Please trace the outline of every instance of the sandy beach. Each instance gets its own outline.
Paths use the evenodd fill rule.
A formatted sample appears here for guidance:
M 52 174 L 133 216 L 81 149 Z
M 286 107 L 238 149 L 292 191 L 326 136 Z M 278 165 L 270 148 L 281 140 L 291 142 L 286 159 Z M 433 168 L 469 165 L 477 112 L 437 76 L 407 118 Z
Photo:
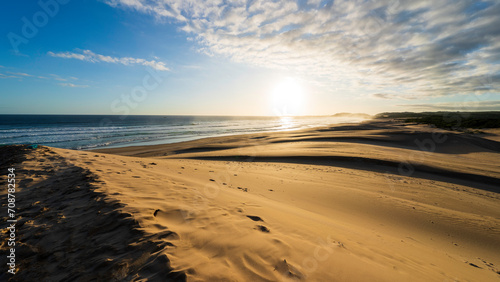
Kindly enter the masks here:
M 7 183 L 7 168 L 15 166 L 18 185 L 16 192 L 17 216 L 16 274 L 12 281 L 56 281 L 65 280 L 88 281 L 320 281 L 500 281 L 500 130 L 490 130 L 474 135 L 437 129 L 428 126 L 381 120 L 373 120 L 358 124 L 344 124 L 301 130 L 218 137 L 173 144 L 83 151 L 77 151 L 40 146 L 33 150 L 20 145 L 0 147 L 2 183 Z M 0 238 L 2 252 L 7 250 L 8 231 L 3 231 Z M 7 205 L 6 188 L 1 191 L 2 207 Z M 5 272 L 0 275 L 1 280 L 12 278 Z M 0 262 L 5 265 L 5 255 Z

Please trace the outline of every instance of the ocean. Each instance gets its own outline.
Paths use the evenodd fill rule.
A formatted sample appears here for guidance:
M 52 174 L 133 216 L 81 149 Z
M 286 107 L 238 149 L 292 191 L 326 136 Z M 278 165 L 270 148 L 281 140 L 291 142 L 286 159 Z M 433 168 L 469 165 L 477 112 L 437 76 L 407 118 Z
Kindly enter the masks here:
M 23 144 L 35 144 L 61 148 L 83 150 L 117 147 L 164 144 L 218 136 L 261 132 L 291 130 L 328 125 L 338 123 L 354 123 L 362 120 L 358 118 L 348 117 L 341 118 L 324 116 L 318 117 L 240 117 L 218 116 L 128 116 L 96 115 L 0 115 L 0 145 Z

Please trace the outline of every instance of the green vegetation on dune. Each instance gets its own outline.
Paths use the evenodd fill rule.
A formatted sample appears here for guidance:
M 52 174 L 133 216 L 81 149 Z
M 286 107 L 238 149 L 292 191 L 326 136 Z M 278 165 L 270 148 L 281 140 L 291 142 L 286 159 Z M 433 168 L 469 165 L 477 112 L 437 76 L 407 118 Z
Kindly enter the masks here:
M 376 115 L 375 118 L 381 118 L 398 119 L 407 122 L 414 122 L 422 124 L 428 124 L 445 129 L 454 129 L 452 130 L 471 128 L 477 129 L 486 128 L 500 128 L 500 111 L 495 111 L 493 112 L 424 112 L 420 113 L 406 112 L 397 112 L 381 113 Z

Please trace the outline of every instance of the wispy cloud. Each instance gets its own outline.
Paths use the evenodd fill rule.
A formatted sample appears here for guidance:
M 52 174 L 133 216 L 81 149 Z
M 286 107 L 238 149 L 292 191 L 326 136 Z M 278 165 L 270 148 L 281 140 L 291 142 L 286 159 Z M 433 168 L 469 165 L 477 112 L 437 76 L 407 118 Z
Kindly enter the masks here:
M 7 71 L 4 73 L 0 73 L 0 78 L 5 79 L 9 78 L 16 79 L 20 80 L 21 81 L 25 78 L 35 77 L 35 76 L 25 73 L 19 72 L 15 72 Z
M 50 74 L 50 75 L 54 80 L 61 81 L 66 81 L 68 80 L 61 77 L 58 75 L 54 74 Z
M 365 92 L 380 93 L 381 89 L 398 87 L 398 96 L 415 95 L 431 97 L 497 91 L 500 87 L 500 2 L 491 0 L 476 1 L 472 0 L 413 1 L 407 0 L 318 0 L 298 1 L 250 0 L 228 1 L 214 0 L 206 1 L 184 0 L 107 0 L 112 7 L 128 8 L 160 18 L 173 19 L 181 25 L 183 30 L 198 43 L 200 52 L 228 57 L 235 61 L 266 67 L 285 69 L 316 76 L 329 81 L 333 85 L 341 85 Z
M 0 73 L 0 78 L 4 79 L 11 78 L 20 78 L 19 76 L 9 75 L 7 75 Z
M 123 6 L 130 7 L 141 12 L 150 14 L 156 16 L 160 18 L 163 17 L 167 17 L 174 18 L 181 21 L 185 21 L 187 19 L 180 13 L 172 9 L 167 8 L 169 4 L 168 2 L 175 2 L 173 1 L 155 1 L 133 0 L 107 0 L 106 2 L 110 5 L 114 7 L 118 7 Z M 192 4 L 197 4 L 193 2 Z
M 7 71 L 4 73 L 0 73 L 0 78 L 5 79 L 10 78 L 17 79 L 21 81 L 26 78 L 27 79 L 35 79 L 54 80 L 62 82 L 65 82 L 71 79 L 72 80 L 78 80 L 78 78 L 74 77 L 68 77 L 67 79 L 60 76 L 56 74 L 50 74 L 47 76 L 42 76 L 30 74 L 22 72 L 15 72 Z M 77 85 L 69 83 L 60 83 L 59 85 L 63 86 L 74 87 L 90 87 L 87 85 Z
M 56 53 L 52 52 L 48 52 L 49 56 L 70 59 L 75 59 L 92 62 L 101 62 L 114 63 L 126 65 L 139 65 L 148 66 L 157 70 L 162 71 L 169 71 L 169 68 L 162 62 L 154 60 L 148 61 L 144 59 L 139 58 L 125 57 L 114 57 L 97 54 L 89 50 L 83 50 L 82 53 L 66 52 L 62 52 Z
M 12 72 L 8 71 L 5 73 L 8 73 L 15 76 L 28 77 L 32 77 L 32 75 L 26 73 L 16 72 Z
M 398 93 L 376 93 L 368 95 L 371 97 L 371 98 L 389 100 L 400 99 L 408 100 L 412 100 L 417 99 L 419 98 L 415 95 L 405 95 L 403 96 Z
M 70 83 L 59 83 L 60 86 L 68 87 L 77 88 L 86 88 L 90 86 L 86 85 L 78 85 Z

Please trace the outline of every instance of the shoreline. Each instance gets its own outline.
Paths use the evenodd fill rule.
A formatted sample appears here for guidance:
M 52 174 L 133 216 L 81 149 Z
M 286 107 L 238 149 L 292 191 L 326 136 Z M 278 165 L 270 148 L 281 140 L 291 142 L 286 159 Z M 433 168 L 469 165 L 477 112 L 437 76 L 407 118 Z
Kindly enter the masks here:
M 448 175 L 448 181 L 454 177 L 464 180 L 468 178 L 474 179 L 478 182 L 492 185 L 476 185 L 491 191 L 500 191 L 499 173 L 492 177 L 481 172 L 478 168 L 471 174 L 470 167 L 463 167 L 454 171 L 449 171 L 445 165 L 440 165 L 431 153 L 458 154 L 465 154 L 484 149 L 500 152 L 499 133 L 493 130 L 488 138 L 477 137 L 469 134 L 436 128 L 426 125 L 413 124 L 395 120 L 372 119 L 358 123 L 347 123 L 286 131 L 264 132 L 210 137 L 175 143 L 90 150 L 88 152 L 94 152 L 136 157 L 187 159 L 257 162 L 291 162 L 307 164 L 319 164 L 330 162 L 343 167 L 342 163 L 354 163 L 346 167 L 361 169 L 359 163 L 365 163 L 370 166 L 393 167 L 387 174 L 402 175 L 411 174 L 414 178 L 416 172 L 430 173 L 437 172 L 437 174 Z M 347 153 L 340 154 L 332 150 L 315 154 L 304 153 L 302 148 L 292 149 L 293 154 L 279 154 L 272 152 L 274 147 L 279 148 L 283 143 L 291 146 L 301 143 L 314 142 L 322 143 L 355 144 L 369 148 L 375 146 L 397 150 L 398 155 L 408 155 L 403 158 L 396 156 L 378 155 L 374 158 L 366 157 L 352 150 Z M 391 140 L 391 136 L 384 137 L 380 134 L 394 134 L 397 130 L 401 131 L 399 140 Z M 449 143 L 457 144 L 462 142 L 465 146 L 451 147 Z M 435 162 L 430 166 L 426 163 L 430 158 Z M 364 134 L 373 130 L 376 134 Z M 419 158 L 424 161 L 412 161 Z
M 310 281 L 419 281 L 468 280 L 497 281 L 500 276 L 500 169 L 497 164 L 500 148 L 497 135 L 486 138 L 417 125 L 372 120 L 358 124 L 342 124 L 291 131 L 258 133 L 217 137 L 164 145 L 129 147 L 88 151 L 77 151 L 44 147 L 23 152 L 24 160 L 17 160 L 21 175 L 34 181 L 22 183 L 21 193 L 33 194 L 33 200 L 48 209 L 37 213 L 29 209 L 24 211 L 24 224 L 19 234 L 32 234 L 52 210 L 62 209 L 69 231 L 77 222 L 75 217 L 87 203 L 78 197 L 71 197 L 61 203 L 51 202 L 42 191 L 69 190 L 87 195 L 90 191 L 74 189 L 90 184 L 106 203 L 118 203 L 111 214 L 103 215 L 110 223 L 122 217 L 135 223 L 142 234 L 138 240 L 149 246 L 161 246 L 145 253 L 142 259 L 131 252 L 126 260 L 120 252 L 130 247 L 116 247 L 94 261 L 97 265 L 112 257 L 102 275 L 108 275 L 120 266 L 125 277 L 153 277 L 157 275 L 179 275 L 188 280 L 278 281 L 283 280 Z M 109 230 L 87 240 L 102 245 L 116 244 L 112 238 L 123 236 L 121 229 Z M 32 256 L 50 255 L 50 248 L 60 248 L 57 242 L 37 241 L 29 244 L 45 246 Z M 64 248 L 57 262 L 37 261 L 42 265 L 60 266 L 69 257 Z M 75 173 L 61 182 L 57 175 L 62 175 L 66 167 Z M 68 275 L 75 275 L 77 259 L 72 257 L 73 268 L 68 269 Z M 73 244 L 75 248 L 86 244 L 75 236 Z M 86 170 L 92 177 L 77 178 Z M 97 205 L 87 212 L 98 212 Z M 74 254 L 84 256 L 85 252 L 80 250 Z M 30 190 L 42 192 L 34 195 Z
M 9 116 L 0 120 L 0 128 L 3 133 L 2 143 L 9 144 L 20 144 L 35 143 L 39 145 L 51 146 L 60 148 L 82 150 L 92 150 L 96 149 L 176 143 L 189 140 L 193 140 L 210 137 L 223 136 L 253 132 L 266 132 L 304 128 L 333 123 L 358 121 L 362 118 L 348 117 L 303 117 L 291 118 L 269 117 L 207 117 L 185 116 L 130 116 L 124 119 L 120 116 L 109 117 L 88 115 L 64 116 L 47 116 L 41 117 L 24 115 L 18 119 Z
M 82 150 L 84 151 L 105 153 L 123 155 L 137 154 L 147 148 L 156 149 L 170 149 L 167 147 L 172 147 L 172 151 L 176 148 L 196 147 L 202 144 L 214 144 L 220 143 L 232 138 L 254 138 L 258 143 L 258 139 L 268 135 L 274 135 L 282 133 L 299 133 L 303 131 L 310 131 L 319 130 L 341 126 L 359 125 L 365 123 L 369 123 L 376 120 L 370 119 L 358 122 L 346 123 L 336 123 L 328 125 L 297 129 L 274 131 L 267 131 L 251 133 L 235 134 L 231 134 L 207 137 L 192 140 L 161 144 L 147 145 L 139 145 L 119 147 Z

